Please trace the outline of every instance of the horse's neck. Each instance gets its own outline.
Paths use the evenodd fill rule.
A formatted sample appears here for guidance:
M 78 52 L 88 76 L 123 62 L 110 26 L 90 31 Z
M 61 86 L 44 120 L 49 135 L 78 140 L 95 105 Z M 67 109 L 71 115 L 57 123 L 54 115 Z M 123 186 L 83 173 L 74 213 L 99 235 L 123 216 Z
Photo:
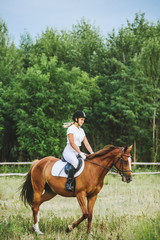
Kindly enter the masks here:
M 111 168 L 113 165 L 113 157 L 110 156 L 110 157 L 106 155 L 106 156 L 97 157 L 90 161 L 96 163 L 94 164 L 93 165 L 93 171 L 95 171 L 95 175 L 94 173 L 95 178 L 96 178 L 103 181 L 103 180 L 105 176 Z M 97 165 L 99 166 L 94 166 Z
M 113 163 L 113 156 L 106 154 L 106 155 L 96 158 L 94 161 L 100 165 L 103 166 L 102 168 L 110 170 L 109 169 L 112 167 Z

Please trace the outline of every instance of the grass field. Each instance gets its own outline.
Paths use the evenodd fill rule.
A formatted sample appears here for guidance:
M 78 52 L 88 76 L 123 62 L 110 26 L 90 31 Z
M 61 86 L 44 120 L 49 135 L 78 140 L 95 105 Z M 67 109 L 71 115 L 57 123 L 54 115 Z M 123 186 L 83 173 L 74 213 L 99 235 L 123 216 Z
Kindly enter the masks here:
M 131 240 L 160 240 L 160 175 L 152 175 L 134 176 L 133 182 L 127 184 L 122 182 L 120 177 L 117 176 L 107 175 L 105 179 L 105 184 L 99 195 L 94 208 L 94 212 L 92 228 L 92 236 L 86 234 L 86 228 L 87 220 L 80 224 L 78 228 L 67 234 L 65 231 L 68 224 L 70 224 L 75 220 L 81 216 L 81 211 L 76 199 L 74 198 L 66 198 L 59 196 L 43 204 L 40 209 L 40 230 L 45 234 L 42 236 L 37 236 L 32 230 L 33 219 L 32 218 L 32 212 L 30 208 L 25 208 L 24 204 L 19 199 L 18 187 L 23 183 L 23 177 L 0 177 L 0 239 L 17 239 L 35 239 L 76 240 L 93 239 L 120 240 L 124 239 Z

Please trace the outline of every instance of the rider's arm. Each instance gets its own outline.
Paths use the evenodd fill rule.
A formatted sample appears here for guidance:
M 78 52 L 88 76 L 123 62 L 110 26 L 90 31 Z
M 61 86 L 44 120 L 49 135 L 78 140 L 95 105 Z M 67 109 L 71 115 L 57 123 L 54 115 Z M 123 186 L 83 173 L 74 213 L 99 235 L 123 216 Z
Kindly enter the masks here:
M 81 153 L 81 152 L 77 146 L 74 142 L 74 138 L 73 134 L 69 133 L 68 136 L 68 137 L 70 144 L 75 151 L 79 154 Z
M 83 142 L 87 150 L 91 153 L 93 153 L 93 151 L 88 141 L 86 135 L 83 140 Z

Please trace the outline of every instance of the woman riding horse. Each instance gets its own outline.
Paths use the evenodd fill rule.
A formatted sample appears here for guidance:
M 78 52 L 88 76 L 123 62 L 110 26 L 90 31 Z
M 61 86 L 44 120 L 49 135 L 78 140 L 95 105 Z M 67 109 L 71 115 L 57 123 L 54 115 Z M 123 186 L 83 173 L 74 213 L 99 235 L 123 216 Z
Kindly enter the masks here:
M 86 116 L 84 112 L 79 110 L 74 113 L 72 118 L 74 122 L 66 124 L 64 124 L 65 128 L 67 128 L 67 144 L 63 152 L 63 158 L 68 162 L 72 165 L 71 166 L 69 170 L 68 176 L 65 189 L 69 191 L 74 192 L 74 188 L 73 181 L 75 172 L 79 162 L 77 157 L 79 154 L 84 161 L 86 159 L 86 155 L 82 152 L 80 150 L 81 143 L 83 142 L 87 150 L 88 150 L 92 155 L 93 151 L 88 141 L 84 131 L 81 127 L 83 124 L 86 118 Z
M 39 228 L 39 209 L 41 204 L 46 201 L 50 200 L 58 194 L 65 197 L 76 197 L 81 208 L 83 215 L 76 221 L 70 225 L 66 228 L 70 231 L 74 228 L 78 226 L 83 220 L 87 218 L 88 220 L 87 232 L 89 233 L 91 230 L 92 217 L 94 205 L 98 194 L 102 188 L 104 183 L 104 179 L 109 170 L 114 166 L 116 167 L 117 171 L 122 177 L 122 181 L 129 183 L 132 179 L 131 162 L 131 156 L 130 152 L 133 146 L 122 148 L 124 147 L 117 147 L 109 145 L 102 149 L 97 152 L 86 157 L 84 170 L 80 175 L 76 177 L 76 187 L 75 192 L 70 192 L 65 189 L 66 179 L 65 177 L 52 176 L 52 166 L 60 160 L 52 156 L 46 157 L 40 160 L 35 160 L 32 165 L 21 188 L 21 197 L 24 202 L 29 204 L 32 208 L 34 220 L 34 224 L 33 227 L 36 233 L 42 234 Z

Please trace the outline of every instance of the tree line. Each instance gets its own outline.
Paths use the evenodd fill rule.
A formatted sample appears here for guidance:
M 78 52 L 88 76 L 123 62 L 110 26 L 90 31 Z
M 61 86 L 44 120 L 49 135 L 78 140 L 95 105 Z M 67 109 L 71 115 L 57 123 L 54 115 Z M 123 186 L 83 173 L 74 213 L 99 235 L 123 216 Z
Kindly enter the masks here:
M 16 47 L 9 35 L 6 23 L 1 19 L 0 24 L 0 157 L 1 161 L 30 161 L 35 158 L 40 158 L 50 155 L 60 157 L 66 142 L 66 130 L 62 127 L 64 122 L 71 120 L 73 112 L 77 110 L 84 110 L 88 118 L 84 126 L 85 131 L 94 151 L 101 149 L 104 145 L 111 144 L 119 146 L 134 145 L 134 156 L 137 161 L 160 161 L 160 21 L 153 23 L 146 21 L 144 13 L 136 13 L 132 23 L 127 20 L 126 25 L 119 28 L 118 32 L 113 31 L 106 36 L 102 35 L 99 28 L 83 18 L 75 25 L 73 25 L 71 31 L 58 31 L 52 28 L 48 28 L 33 40 L 28 31 L 21 35 L 20 46 Z

